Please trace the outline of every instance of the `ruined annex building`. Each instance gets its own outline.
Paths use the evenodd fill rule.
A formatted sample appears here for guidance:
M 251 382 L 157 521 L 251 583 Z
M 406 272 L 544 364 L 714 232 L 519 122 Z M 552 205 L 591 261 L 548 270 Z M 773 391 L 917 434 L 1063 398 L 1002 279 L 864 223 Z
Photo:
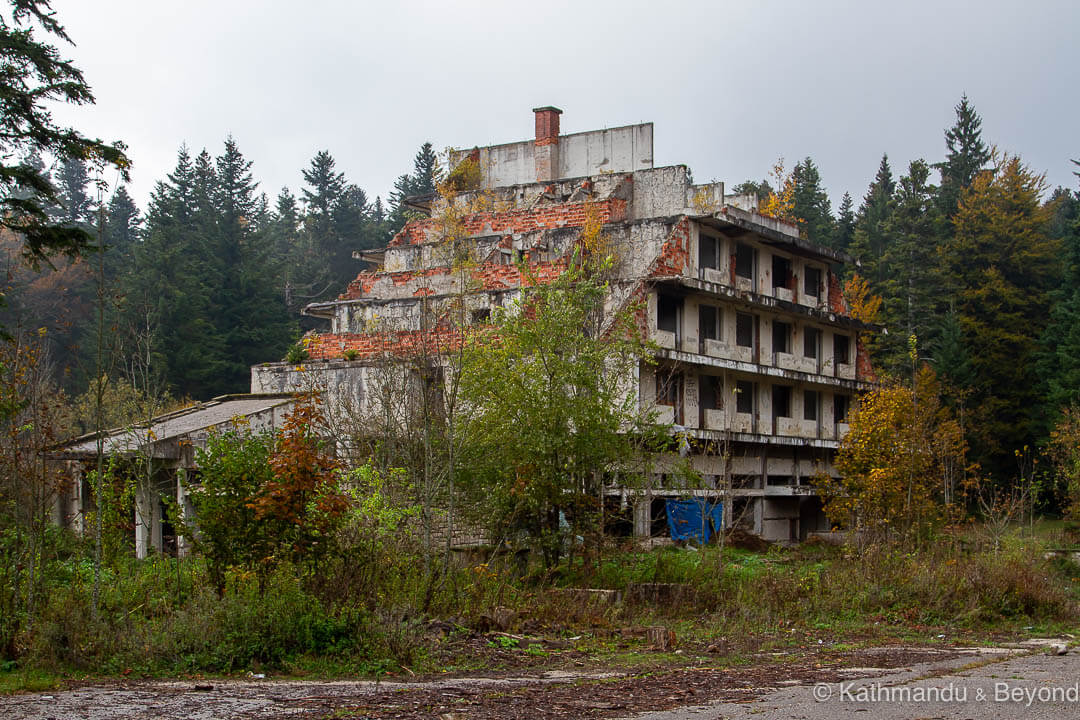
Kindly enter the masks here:
M 836 272 L 850 257 L 801 237 L 796 226 L 757 214 L 755 198 L 726 196 L 723 183 L 693 185 L 687 166 L 654 167 L 652 123 L 566 135 L 559 134 L 561 110 L 547 106 L 535 110 L 535 139 L 451 153 L 450 174 L 467 159 L 477 171 L 455 201 L 473 209 L 458 220 L 474 263 L 464 279 L 452 266 L 439 216 L 447 210 L 441 197 L 413 198 L 411 203 L 432 217 L 410 221 L 381 252 L 363 254 L 373 267 L 360 273 L 337 300 L 309 305 L 304 313 L 330 320 L 330 331 L 307 337 L 310 359 L 301 367 L 282 362 L 253 367 L 251 393 L 284 393 L 322 385 L 331 399 L 363 408 L 377 402 L 374 377 L 381 357 L 413 354 L 421 347 L 451 348 L 456 325 L 445 318 L 456 298 L 458 314 L 471 323 L 486 323 L 493 307 L 511 304 L 528 281 L 517 264 L 524 260 L 539 283 L 559 275 L 587 223 L 599 218 L 617 261 L 610 305 L 641 301 L 643 329 L 659 348 L 655 365 L 643 363 L 628 381 L 644 406 L 656 406 L 658 419 L 689 439 L 689 462 L 707 480 L 704 488 L 679 487 L 672 458 L 659 458 L 649 494 L 613 485 L 606 492 L 623 507 L 633 506 L 633 531 L 640 536 L 664 530 L 664 499 L 696 495 L 716 498 L 731 488 L 725 517 L 772 541 L 797 541 L 828 527 L 809 480 L 817 472 L 835 473 L 832 462 L 853 396 L 868 387 L 871 370 L 856 334 L 869 328 L 847 314 Z

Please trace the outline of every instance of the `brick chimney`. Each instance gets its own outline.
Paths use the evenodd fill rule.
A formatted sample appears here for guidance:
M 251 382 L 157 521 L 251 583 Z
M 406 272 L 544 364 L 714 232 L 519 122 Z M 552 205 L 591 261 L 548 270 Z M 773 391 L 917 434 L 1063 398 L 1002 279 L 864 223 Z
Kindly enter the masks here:
M 536 176 L 537 182 L 549 182 L 556 179 L 558 168 L 558 141 L 560 129 L 560 120 L 561 110 L 551 106 L 534 108 L 535 120 L 535 144 L 534 153 Z

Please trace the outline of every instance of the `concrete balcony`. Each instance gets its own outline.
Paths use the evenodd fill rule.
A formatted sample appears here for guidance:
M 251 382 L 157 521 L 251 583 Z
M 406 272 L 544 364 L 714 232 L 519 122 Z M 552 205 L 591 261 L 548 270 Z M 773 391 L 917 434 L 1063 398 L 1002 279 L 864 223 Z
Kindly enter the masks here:
M 792 290 L 782 287 L 773 287 L 773 296 L 778 299 L 790 302 L 794 302 L 794 295 Z
M 656 423 L 663 425 L 667 425 L 674 424 L 675 420 L 675 407 L 668 405 L 655 405 L 654 409 L 656 413 Z
M 703 354 L 714 357 L 718 357 L 722 358 L 731 357 L 731 350 L 728 344 L 720 340 L 706 339 L 702 341 L 702 348 Z
M 727 285 L 730 284 L 730 278 L 721 269 L 707 268 L 701 268 L 699 271 L 699 277 L 704 281 Z
M 799 420 L 794 418 L 779 417 L 775 419 L 776 427 L 776 434 L 781 435 L 811 439 L 816 439 L 818 436 L 817 430 L 818 426 L 816 421 Z
M 733 432 L 748 433 L 753 432 L 753 415 L 750 413 L 735 413 L 731 420 L 730 428 Z
M 677 349 L 676 342 L 676 335 L 674 332 L 657 329 L 655 329 L 652 334 L 652 340 L 660 347 L 667 349 L 673 350 Z
M 721 409 L 705 409 L 703 412 L 704 428 L 714 430 L 727 430 L 727 414 L 725 410 Z

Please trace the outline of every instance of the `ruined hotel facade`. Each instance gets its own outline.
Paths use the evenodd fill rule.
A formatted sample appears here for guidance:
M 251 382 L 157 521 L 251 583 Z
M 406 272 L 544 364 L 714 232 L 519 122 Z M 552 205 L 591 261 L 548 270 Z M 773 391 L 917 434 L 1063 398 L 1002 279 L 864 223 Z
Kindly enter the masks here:
M 835 474 L 833 459 L 853 397 L 868 387 L 873 377 L 858 335 L 869 329 L 847 313 L 836 272 L 852 258 L 800 236 L 797 226 L 758 214 L 754 197 L 726 195 L 723 183 L 693 184 L 686 166 L 653 167 L 652 123 L 565 135 L 559 133 L 561 110 L 549 107 L 535 109 L 535 139 L 451 153 L 450 171 L 467 159 L 478 172 L 454 201 L 471 209 L 459 219 L 459 229 L 474 261 L 466 274 L 453 270 L 445 245 L 445 198 L 413 198 L 415 207 L 433 216 L 410 221 L 382 251 L 362 255 L 373 267 L 361 272 L 337 300 L 309 305 L 304 313 L 329 320 L 330 331 L 309 335 L 304 366 L 270 362 L 252 368 L 251 393 L 285 393 L 317 386 L 326 389 L 330 402 L 362 409 L 376 403 L 375 374 L 388 353 L 409 354 L 441 332 L 454 333 L 454 324 L 445 321 L 452 305 L 465 320 L 484 324 L 496 306 L 509 306 L 523 291 L 522 260 L 540 283 L 559 274 L 588 222 L 600 221 L 617 263 L 608 306 L 639 302 L 642 328 L 658 347 L 654 363 L 642 363 L 627 383 L 679 440 L 686 460 L 705 481 L 688 484 L 676 470 L 678 453 L 656 458 L 647 491 L 613 484 L 606 489 L 610 501 L 627 509 L 635 535 L 663 533 L 663 499 L 697 496 L 724 500 L 725 523 L 737 523 L 768 540 L 792 543 L 829 528 L 810 480 L 816 473 Z

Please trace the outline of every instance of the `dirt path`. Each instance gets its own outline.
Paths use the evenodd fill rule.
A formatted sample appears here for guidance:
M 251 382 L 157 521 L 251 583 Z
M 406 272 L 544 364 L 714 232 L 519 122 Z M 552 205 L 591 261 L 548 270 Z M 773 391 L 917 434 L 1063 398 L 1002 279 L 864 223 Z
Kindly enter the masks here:
M 700 666 L 657 670 L 646 673 L 615 672 L 601 673 L 554 671 L 514 677 L 470 677 L 419 682 L 315 682 L 293 681 L 120 682 L 0 698 L 0 720 L 41 720 L 79 718 L 90 720 L 187 720 L 309 718 L 403 719 L 438 718 L 445 720 L 502 720 L 510 718 L 612 718 L 684 708 L 738 707 L 786 688 L 806 690 L 819 683 L 834 684 L 860 678 L 881 678 L 900 670 L 922 675 L 947 672 L 987 657 L 978 650 L 950 649 L 880 648 L 826 656 L 814 653 L 771 654 L 754 657 L 751 664 L 732 667 Z

